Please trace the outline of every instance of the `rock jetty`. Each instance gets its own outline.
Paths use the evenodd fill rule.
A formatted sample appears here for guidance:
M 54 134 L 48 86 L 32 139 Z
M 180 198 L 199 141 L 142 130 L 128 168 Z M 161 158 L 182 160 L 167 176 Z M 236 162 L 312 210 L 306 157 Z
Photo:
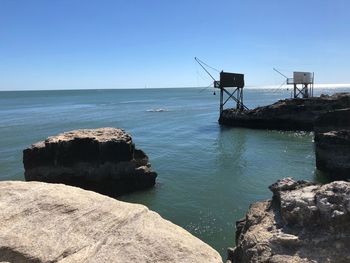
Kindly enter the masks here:
M 350 109 L 343 109 L 330 112 L 327 113 L 318 118 L 315 124 L 315 143 L 316 165 L 319 170 L 324 172 L 332 179 L 339 179 L 350 178 Z
M 156 213 L 149 210 L 144 206 L 122 202 L 94 192 L 60 184 L 50 184 L 39 182 L 26 182 L 2 181 L 0 187 L 0 262 L 33 263 L 40 263 L 59 262 L 63 263 L 104 262 L 118 263 L 133 262 L 176 263 L 180 262 L 185 263 L 205 262 L 218 263 L 222 262 L 220 255 L 213 249 L 183 229 L 164 219 Z
M 331 96 L 326 95 L 322 95 L 319 97 L 291 99 L 280 100 L 274 104 L 245 111 L 241 111 L 233 109 L 228 109 L 224 110 L 220 117 L 219 122 L 222 125 L 262 129 L 293 130 L 313 131 L 315 121 L 324 113 L 338 109 L 350 108 L 350 93 L 338 93 Z
M 142 150 L 136 149 L 131 136 L 121 129 L 113 128 L 101 128 L 97 129 L 84 129 L 67 132 L 54 136 L 48 138 L 44 141 L 39 142 L 32 145 L 23 151 L 23 160 L 25 171 L 25 179 L 28 181 L 39 181 L 53 183 L 61 183 L 75 186 L 113 196 L 117 196 L 124 193 L 148 188 L 154 186 L 157 174 L 152 169 L 147 156 Z
M 350 243 L 350 182 L 337 181 L 324 185 L 318 185 L 304 181 L 296 181 L 290 178 L 286 178 L 278 181 L 269 187 L 273 193 L 273 199 L 252 204 L 245 218 L 236 223 L 236 247 L 229 250 L 228 260 L 234 263 L 257 262 L 281 263 L 285 262 L 306 263 L 324 262 L 343 263 L 350 262 L 350 251 L 348 247 Z

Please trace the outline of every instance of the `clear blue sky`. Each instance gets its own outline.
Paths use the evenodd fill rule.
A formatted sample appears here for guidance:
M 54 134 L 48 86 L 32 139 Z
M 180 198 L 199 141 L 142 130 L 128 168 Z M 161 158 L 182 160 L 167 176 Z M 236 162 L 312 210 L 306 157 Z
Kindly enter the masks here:
M 350 0 L 287 0 L 281 1 L 263 0 L 196 0 L 178 0 L 174 1 L 158 0 L 116 0 L 112 1 L 100 0 L 93 1 L 63 0 L 0 0 L 0 90 L 30 89 L 119 88 L 188 86 L 207 85 L 211 82 L 200 70 L 192 57 L 197 56 L 214 67 L 228 71 L 245 73 L 247 85 L 259 85 L 278 84 L 284 80 L 271 69 L 276 66 L 289 76 L 293 70 L 315 71 L 317 83 L 350 83 Z

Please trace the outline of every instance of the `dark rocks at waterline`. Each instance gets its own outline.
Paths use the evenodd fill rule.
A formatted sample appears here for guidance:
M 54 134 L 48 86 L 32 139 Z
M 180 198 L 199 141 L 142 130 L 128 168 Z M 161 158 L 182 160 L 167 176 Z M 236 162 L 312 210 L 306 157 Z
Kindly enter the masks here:
M 319 133 L 332 131 L 345 130 L 350 130 L 350 108 L 345 108 L 347 109 L 343 109 L 331 111 L 321 115 L 316 121 L 314 127 L 315 133 Z
M 316 167 L 331 179 L 339 179 L 350 178 L 350 109 L 343 109 L 329 112 L 324 114 L 317 119 L 315 125 L 315 143 L 316 163 Z
M 317 169 L 324 172 L 332 179 L 350 179 L 350 130 L 340 130 L 338 131 L 333 131 L 322 133 L 315 133 L 315 142 L 316 164 Z
M 303 99 L 289 99 L 281 100 L 271 105 L 256 108 L 251 110 L 243 111 L 232 109 L 228 109 L 224 110 L 220 117 L 219 122 L 222 125 L 237 127 L 243 127 L 261 129 L 294 130 L 313 131 L 315 122 L 322 114 L 339 109 L 350 108 L 350 93 L 338 93 L 331 96 L 326 95 L 322 95 L 319 97 L 315 97 Z
M 25 179 L 28 181 L 39 181 L 53 183 L 61 183 L 75 186 L 113 196 L 117 196 L 121 194 L 137 190 L 145 189 L 154 186 L 157 174 L 152 169 L 147 156 L 143 151 L 135 148 L 131 136 L 121 129 L 113 128 L 102 128 L 98 129 L 84 129 L 67 132 L 54 136 L 50 137 L 44 141 L 36 143 L 23 151 L 23 160 L 25 171 Z
M 324 262 L 343 263 L 350 262 L 350 251 L 347 246 L 350 242 L 350 182 L 337 181 L 324 185 L 318 185 L 304 181 L 295 181 L 289 177 L 277 182 L 270 187 L 273 193 L 272 200 L 255 203 L 251 205 L 245 218 L 237 222 L 236 239 L 236 247 L 228 250 L 228 259 L 234 263 L 267 262 L 271 263 L 290 262 L 310 263 L 315 262 Z

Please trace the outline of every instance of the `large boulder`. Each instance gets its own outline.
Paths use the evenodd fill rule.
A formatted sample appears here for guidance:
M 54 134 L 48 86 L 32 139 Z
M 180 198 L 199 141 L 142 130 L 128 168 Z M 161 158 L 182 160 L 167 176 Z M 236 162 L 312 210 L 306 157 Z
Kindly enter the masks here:
M 271 105 L 260 107 L 250 110 L 243 111 L 232 109 L 227 109 L 222 112 L 219 120 L 219 124 L 237 127 L 244 127 L 262 129 L 295 130 L 313 131 L 314 127 L 315 121 L 324 113 L 338 109 L 350 108 L 350 93 L 339 93 L 331 96 L 323 95 L 319 97 L 290 99 L 281 100 Z
M 5 181 L 0 183 L 0 262 L 37 263 L 62 262 L 66 263 L 93 262 L 98 263 L 110 262 L 123 263 L 127 262 L 178 263 L 206 262 L 217 263 L 222 262 L 219 254 L 209 246 L 178 226 L 164 219 L 154 212 L 141 205 L 125 203 L 94 192 L 59 184 L 50 184 L 38 182 L 17 182 Z
M 154 185 L 157 174 L 152 170 L 146 154 L 141 150 L 136 149 L 132 141 L 131 136 L 121 129 L 113 128 L 102 128 L 98 129 L 84 129 L 67 132 L 54 136 L 50 137 L 44 141 L 36 143 L 23 151 L 23 160 L 25 171 L 25 179 L 28 181 L 39 181 L 53 183 L 62 183 L 81 187 L 85 189 L 92 190 L 108 195 L 115 196 L 132 191 L 148 188 Z
M 229 250 L 229 260 L 234 263 L 257 262 L 281 263 L 285 262 L 306 263 L 324 262 L 343 263 L 350 262 L 350 251 L 347 247 L 350 243 L 350 182 L 338 181 L 323 185 L 318 185 L 303 181 L 295 181 L 289 177 L 275 183 L 270 188 L 274 194 L 272 200 L 254 203 L 250 208 L 245 218 L 237 222 L 236 241 L 236 247 Z

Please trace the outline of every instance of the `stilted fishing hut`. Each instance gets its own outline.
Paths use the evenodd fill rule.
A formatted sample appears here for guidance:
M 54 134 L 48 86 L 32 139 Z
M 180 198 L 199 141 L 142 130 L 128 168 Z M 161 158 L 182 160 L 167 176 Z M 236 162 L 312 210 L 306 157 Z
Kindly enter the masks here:
M 306 98 L 313 97 L 314 79 L 314 73 L 308 72 L 293 72 L 293 78 L 287 78 L 287 85 L 293 85 L 294 87 L 293 92 L 294 98 Z
M 231 98 L 236 104 L 236 109 L 238 110 L 242 110 L 249 109 L 244 105 L 243 100 L 244 77 L 244 74 L 224 72 L 220 72 L 220 81 L 214 81 L 214 88 L 216 88 L 220 89 L 220 115 L 222 114 L 224 107 L 224 106 Z M 235 90 L 231 91 L 226 88 L 235 88 L 233 89 Z M 226 93 L 227 97 L 225 98 L 224 94 L 225 95 Z
M 216 80 L 210 73 L 205 66 L 212 68 L 202 61 L 195 57 L 195 59 L 198 63 L 212 79 L 214 87 L 220 90 L 220 118 L 225 106 L 228 101 L 233 100 L 235 103 L 236 109 L 241 111 L 249 109 L 244 105 L 243 100 L 243 89 L 245 84 L 244 81 L 244 74 L 237 73 L 233 73 L 221 71 L 220 74 L 220 80 Z M 232 89 L 229 88 L 234 88 Z

